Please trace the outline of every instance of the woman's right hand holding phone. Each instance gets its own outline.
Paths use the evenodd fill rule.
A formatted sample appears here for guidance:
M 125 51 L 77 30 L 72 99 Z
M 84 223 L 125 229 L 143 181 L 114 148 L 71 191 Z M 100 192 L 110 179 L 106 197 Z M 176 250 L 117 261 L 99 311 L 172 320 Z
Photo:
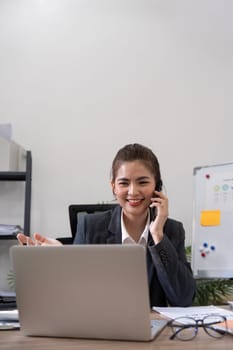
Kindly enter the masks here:
M 159 191 L 154 191 L 154 197 L 150 198 L 152 202 L 150 206 L 152 208 L 156 208 L 157 215 L 156 215 L 154 219 L 150 224 L 150 231 L 154 240 L 155 244 L 157 244 L 162 240 L 163 236 L 163 229 L 166 221 L 168 217 L 168 199 L 165 195 L 165 194 Z

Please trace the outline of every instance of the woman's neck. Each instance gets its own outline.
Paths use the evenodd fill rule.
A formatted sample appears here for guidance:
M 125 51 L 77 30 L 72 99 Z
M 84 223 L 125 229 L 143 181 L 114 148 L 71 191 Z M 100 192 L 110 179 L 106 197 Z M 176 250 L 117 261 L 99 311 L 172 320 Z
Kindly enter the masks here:
M 135 242 L 138 242 L 142 233 L 144 230 L 147 220 L 148 216 L 148 212 L 146 212 L 145 215 L 137 217 L 133 216 L 132 217 L 128 216 L 126 216 L 123 212 L 123 219 L 125 227 L 128 233 Z

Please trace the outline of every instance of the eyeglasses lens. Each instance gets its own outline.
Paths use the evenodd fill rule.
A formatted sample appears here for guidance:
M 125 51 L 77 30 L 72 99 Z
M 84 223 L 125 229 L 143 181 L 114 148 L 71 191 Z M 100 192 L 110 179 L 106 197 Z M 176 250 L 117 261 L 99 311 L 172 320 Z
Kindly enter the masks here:
M 181 340 L 190 340 L 194 338 L 196 336 L 197 332 L 197 327 L 195 319 L 194 319 L 187 317 L 181 317 L 174 320 L 173 321 L 171 325 L 172 329 L 173 332 L 176 337 L 177 338 Z
M 227 325 L 226 320 L 223 316 L 219 315 L 211 315 L 204 318 L 203 321 L 204 330 L 211 336 L 216 338 L 220 338 L 223 337 L 226 332 L 227 328 Z

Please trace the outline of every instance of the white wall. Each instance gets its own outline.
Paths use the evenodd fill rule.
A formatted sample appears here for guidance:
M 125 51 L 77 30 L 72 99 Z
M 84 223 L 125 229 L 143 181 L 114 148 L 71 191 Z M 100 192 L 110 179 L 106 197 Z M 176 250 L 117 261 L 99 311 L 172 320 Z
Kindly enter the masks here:
M 195 166 L 233 161 L 232 114 L 232 72 L 233 63 L 232 18 L 233 2 L 228 0 L 44 0 L 0 0 L 0 123 L 13 123 L 13 139 L 32 152 L 33 164 L 31 229 L 55 237 L 70 234 L 67 206 L 71 203 L 92 203 L 112 200 L 112 196 L 109 184 L 111 162 L 118 148 L 127 143 L 140 142 L 152 148 L 159 158 L 164 182 L 170 202 L 170 215 L 184 223 L 188 244 L 191 239 L 192 207 L 192 171 Z

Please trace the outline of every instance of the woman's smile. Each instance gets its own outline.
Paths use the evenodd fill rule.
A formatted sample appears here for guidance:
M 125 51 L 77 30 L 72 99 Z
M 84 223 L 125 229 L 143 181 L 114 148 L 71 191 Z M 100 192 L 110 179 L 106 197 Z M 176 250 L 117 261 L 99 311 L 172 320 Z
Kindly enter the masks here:
M 133 207 L 137 207 L 137 206 L 141 205 L 141 203 L 145 200 L 143 199 L 126 199 L 126 200 L 129 204 L 129 205 Z

